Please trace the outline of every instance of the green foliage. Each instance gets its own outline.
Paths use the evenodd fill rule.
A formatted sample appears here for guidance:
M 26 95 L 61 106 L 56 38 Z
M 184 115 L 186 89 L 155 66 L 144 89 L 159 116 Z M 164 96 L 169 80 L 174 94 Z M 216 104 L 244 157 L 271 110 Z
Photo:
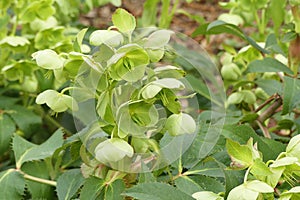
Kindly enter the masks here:
M 216 21 L 208 23 L 203 19 L 178 10 L 179 1 L 161 0 L 145 0 L 143 15 L 138 20 L 126 10 L 119 8 L 112 14 L 112 26 L 105 30 L 84 29 L 76 20 L 81 13 L 109 2 L 116 6 L 121 6 L 121 0 L 67 0 L 21 0 L 17 2 L 5 1 L 0 3 L 0 184 L 2 199 L 94 199 L 119 200 L 132 198 L 144 200 L 195 199 L 222 200 L 253 199 L 299 199 L 300 156 L 299 119 L 299 35 L 300 30 L 299 1 L 235 0 L 218 3 L 230 12 L 221 14 Z M 207 69 L 211 64 L 198 54 L 172 41 L 175 31 L 153 28 L 141 30 L 136 28 L 157 25 L 161 28 L 168 28 L 176 12 L 187 15 L 201 23 L 192 36 L 202 35 L 229 34 L 235 37 L 224 41 L 223 48 L 216 57 L 220 61 L 220 78 L 217 72 L 210 75 Z M 223 85 L 219 79 L 223 78 L 226 95 L 214 96 L 216 88 L 210 89 L 211 85 Z M 200 105 L 197 112 L 184 104 L 195 98 Z M 193 66 L 200 63 L 206 67 L 197 69 L 208 79 L 198 77 Z M 176 159 L 168 159 L 178 153 Z M 161 13 L 158 22 L 156 13 Z M 250 31 L 244 31 L 246 27 L 251 27 Z M 172 146 L 172 140 L 179 142 Z M 181 145 L 190 146 L 185 150 Z

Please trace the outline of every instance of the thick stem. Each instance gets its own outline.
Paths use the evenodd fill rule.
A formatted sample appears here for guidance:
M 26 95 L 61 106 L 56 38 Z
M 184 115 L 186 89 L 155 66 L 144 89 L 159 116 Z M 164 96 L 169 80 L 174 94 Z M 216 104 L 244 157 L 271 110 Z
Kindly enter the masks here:
M 263 112 L 257 119 L 257 121 L 261 123 L 262 124 L 274 114 L 275 114 L 277 110 L 282 104 L 282 99 L 278 94 L 275 98 L 275 99 L 274 103 Z M 252 126 L 254 130 L 255 129 L 259 128 L 259 124 L 258 123 L 254 123 Z

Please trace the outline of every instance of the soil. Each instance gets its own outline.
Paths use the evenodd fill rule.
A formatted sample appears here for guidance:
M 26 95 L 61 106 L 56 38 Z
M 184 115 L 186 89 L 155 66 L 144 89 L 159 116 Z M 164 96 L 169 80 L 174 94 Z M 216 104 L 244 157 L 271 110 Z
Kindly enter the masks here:
M 192 15 L 202 16 L 207 22 L 211 22 L 217 19 L 219 15 L 225 11 L 220 8 L 218 4 L 219 0 L 202 0 L 194 1 L 191 3 L 187 3 L 183 0 L 181 0 L 177 10 L 181 9 Z M 87 26 L 92 26 L 99 29 L 105 29 L 111 25 L 111 18 L 112 14 L 117 8 L 110 4 L 97 8 L 84 15 L 82 15 L 80 19 L 81 23 Z M 170 28 L 172 30 L 183 33 L 190 36 L 194 31 L 200 24 L 194 20 L 185 15 L 180 13 L 176 13 L 172 21 Z M 216 35 L 210 36 L 209 41 L 203 36 L 198 36 L 194 38 L 203 48 L 211 54 L 217 54 L 221 48 L 221 44 L 227 36 L 223 34 L 221 35 Z M 122 7 L 129 11 L 131 13 L 137 18 L 141 17 L 143 10 L 143 4 L 146 0 L 122 0 Z

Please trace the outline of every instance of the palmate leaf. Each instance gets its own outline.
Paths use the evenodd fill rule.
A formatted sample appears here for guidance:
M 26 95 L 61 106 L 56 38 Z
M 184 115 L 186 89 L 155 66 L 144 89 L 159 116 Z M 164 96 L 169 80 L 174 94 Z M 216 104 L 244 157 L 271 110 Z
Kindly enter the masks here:
M 78 190 L 82 185 L 84 181 L 84 177 L 83 177 L 81 172 L 80 169 L 71 169 L 73 170 L 69 170 L 61 175 L 58 179 L 57 182 L 57 191 L 58 199 L 61 200 L 69 200 L 76 194 Z
M 17 135 L 14 136 L 12 145 L 16 160 L 16 167 L 19 168 L 23 165 L 22 164 L 28 161 L 40 160 L 52 156 L 56 149 L 62 146 L 63 142 L 63 133 L 61 129 L 58 129 L 47 141 L 40 145 L 36 145 L 29 142 Z
M 18 172 L 11 169 L 9 170 L 7 170 L 0 173 L 0 182 L 1 194 L 0 199 L 7 200 L 12 200 L 23 199 L 24 192 L 25 188 L 25 181 L 22 175 Z
M 155 200 L 171 200 L 169 199 L 176 200 L 193 200 L 193 198 L 185 193 L 168 184 L 155 182 L 156 183 L 147 183 L 139 184 L 127 190 L 122 194 L 128 196 L 129 196 L 139 200 L 150 200 L 148 199 Z

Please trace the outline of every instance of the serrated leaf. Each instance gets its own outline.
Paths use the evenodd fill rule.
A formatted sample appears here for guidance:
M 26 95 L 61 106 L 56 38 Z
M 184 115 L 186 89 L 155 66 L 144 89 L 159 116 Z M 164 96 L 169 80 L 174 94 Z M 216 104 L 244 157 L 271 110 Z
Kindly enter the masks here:
M 57 191 L 58 199 L 61 200 L 69 200 L 76 194 L 78 190 L 82 185 L 84 181 L 84 178 L 81 173 L 80 169 L 71 169 L 64 173 L 60 176 L 59 177 L 57 181 Z
M 19 168 L 23 165 L 22 164 L 28 161 L 40 160 L 52 156 L 56 149 L 62 146 L 63 142 L 63 134 L 64 134 L 61 129 L 58 129 L 47 141 L 40 145 L 35 145 L 31 143 L 28 142 L 16 134 L 13 140 L 13 150 L 15 151 L 16 163 L 16 167 Z
M 121 200 L 125 199 L 121 196 L 121 194 L 125 189 L 125 184 L 123 180 L 119 179 L 106 186 L 105 195 L 105 200 Z
M 42 184 L 38 182 L 26 179 L 26 184 L 29 192 L 30 192 L 32 200 L 33 199 L 49 199 L 53 198 L 54 194 L 54 190 L 51 186 L 46 184 Z M 23 172 L 32 176 L 45 179 L 49 179 L 49 172 L 45 163 L 46 162 L 42 162 L 38 161 L 39 162 L 29 162 L 24 164 L 21 168 Z
M 293 74 L 292 70 L 291 70 L 285 65 L 276 59 L 267 57 L 262 60 L 256 60 L 250 63 L 247 68 L 246 73 L 256 73 L 273 72 L 284 72 L 288 74 Z
M 259 151 L 262 152 L 263 156 L 264 156 L 263 159 L 266 163 L 268 160 L 274 160 L 277 158 L 278 154 L 285 151 L 285 145 L 280 142 L 276 141 L 272 139 L 265 138 L 258 136 L 255 132 L 250 126 L 246 125 L 238 125 L 240 126 L 232 125 L 227 125 L 223 127 L 222 134 L 224 137 L 229 138 L 240 143 L 245 143 L 251 138 L 253 138 L 254 143 L 257 143 Z
M 114 25 L 115 26 L 119 29 L 118 30 L 124 33 L 128 33 L 131 34 L 131 32 L 135 29 L 136 25 L 136 21 L 133 15 L 128 12 L 125 10 L 121 8 L 118 8 L 114 13 L 112 16 L 112 21 Z
M 15 132 L 16 128 L 14 123 L 12 119 L 10 118 L 5 114 L 4 115 L 0 115 L 0 156 L 4 153 L 9 149 L 9 145 L 14 132 Z
M 100 199 L 100 194 L 104 186 L 104 180 L 96 177 L 88 177 L 90 178 L 86 179 L 81 190 L 80 195 L 80 199 L 83 200 L 93 200 Z
M 7 170 L 0 173 L 0 180 L 1 196 L 0 198 L 4 200 L 12 200 L 23 199 L 23 197 L 25 189 L 25 181 L 22 175 L 18 172 L 11 169 L 9 170 Z
M 173 187 L 170 185 L 162 183 L 156 183 L 145 183 L 136 185 L 131 188 L 126 190 L 123 194 L 124 195 L 132 197 L 139 200 L 150 200 L 148 199 L 155 200 L 171 200 L 169 199 L 176 200 L 192 200 L 194 199 L 190 196 Z

